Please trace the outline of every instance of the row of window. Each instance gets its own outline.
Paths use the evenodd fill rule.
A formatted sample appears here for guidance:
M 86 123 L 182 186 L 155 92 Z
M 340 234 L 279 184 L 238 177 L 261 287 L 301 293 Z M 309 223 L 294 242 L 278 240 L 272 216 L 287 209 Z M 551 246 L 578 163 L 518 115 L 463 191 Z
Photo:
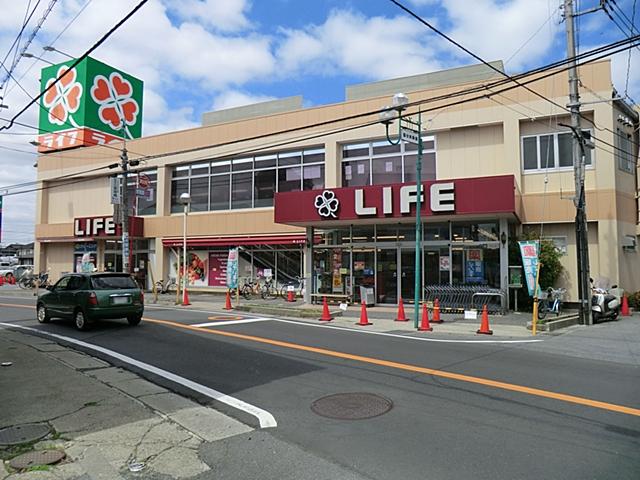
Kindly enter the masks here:
M 273 206 L 274 193 L 316 189 L 324 188 L 324 149 L 310 149 L 305 151 L 282 152 L 266 155 L 194 164 L 176 167 L 173 172 L 171 188 L 171 212 L 178 212 L 183 209 L 178 199 L 182 193 L 189 192 L 191 199 L 191 211 L 200 211 L 223 210 Z
M 569 169 L 573 167 L 573 136 L 571 132 L 566 133 L 557 133 L 527 136 L 522 137 L 522 143 L 521 147 L 523 163 L 523 168 L 524 172 Z M 585 165 L 592 165 L 592 152 L 590 148 L 585 148 Z
M 344 145 L 342 151 L 342 187 L 397 183 L 408 183 L 416 181 L 417 145 L 403 142 L 393 145 L 386 140 L 374 142 L 351 144 Z M 432 136 L 423 138 L 422 170 L 421 175 L 422 180 L 436 180 L 436 163 L 435 140 Z

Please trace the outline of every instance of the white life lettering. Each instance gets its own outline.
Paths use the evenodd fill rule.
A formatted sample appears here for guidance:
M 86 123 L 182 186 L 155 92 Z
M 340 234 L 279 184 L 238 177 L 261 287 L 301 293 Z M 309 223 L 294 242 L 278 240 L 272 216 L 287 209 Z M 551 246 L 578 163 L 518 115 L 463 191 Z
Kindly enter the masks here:
M 376 215 L 377 211 L 377 207 L 364 207 L 364 190 L 360 189 L 355 190 L 355 211 L 357 215 Z
M 99 234 L 98 233 L 104 226 L 104 219 L 102 218 L 95 218 L 97 219 L 93 219 L 93 224 L 92 233 L 94 236 Z
M 106 235 L 114 235 L 116 234 L 116 230 L 115 223 L 114 224 L 113 218 L 107 218 L 105 222 L 104 231 Z
M 448 183 L 431 184 L 430 193 L 430 207 L 432 212 L 446 212 L 455 210 L 455 204 L 454 185 L 453 181 Z
M 383 190 L 383 214 L 391 214 L 393 209 L 392 200 L 392 188 L 390 187 L 384 187 Z
M 407 185 L 400 188 L 400 212 L 403 214 L 410 213 L 410 208 L 411 204 L 417 202 L 417 185 Z M 421 202 L 425 201 L 424 200 L 424 196 L 421 192 Z
M 74 222 L 74 235 L 77 236 L 83 236 L 86 234 L 85 233 L 82 229 L 80 223 L 80 219 L 75 219 Z

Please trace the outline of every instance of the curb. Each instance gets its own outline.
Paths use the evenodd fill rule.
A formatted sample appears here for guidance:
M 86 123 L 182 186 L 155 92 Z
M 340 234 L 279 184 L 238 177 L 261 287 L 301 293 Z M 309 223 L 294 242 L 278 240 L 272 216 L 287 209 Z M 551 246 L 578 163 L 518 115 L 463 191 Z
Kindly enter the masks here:
M 579 317 L 578 315 L 567 315 L 563 317 L 560 317 L 556 320 L 542 323 L 538 323 L 536 326 L 537 330 L 541 331 L 545 331 L 549 332 L 579 324 L 578 323 Z M 532 330 L 532 322 L 527 322 L 527 330 Z

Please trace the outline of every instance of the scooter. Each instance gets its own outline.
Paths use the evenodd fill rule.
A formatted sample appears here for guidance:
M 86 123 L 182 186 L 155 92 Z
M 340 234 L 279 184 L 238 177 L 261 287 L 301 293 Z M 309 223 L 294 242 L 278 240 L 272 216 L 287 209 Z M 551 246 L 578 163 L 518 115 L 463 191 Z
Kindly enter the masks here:
M 606 289 L 593 286 L 593 279 L 590 279 L 592 286 L 592 299 L 591 306 L 593 322 L 594 324 L 603 319 L 617 320 L 621 308 L 620 299 L 616 296 L 609 293 Z M 616 289 L 618 285 L 615 285 L 611 288 Z

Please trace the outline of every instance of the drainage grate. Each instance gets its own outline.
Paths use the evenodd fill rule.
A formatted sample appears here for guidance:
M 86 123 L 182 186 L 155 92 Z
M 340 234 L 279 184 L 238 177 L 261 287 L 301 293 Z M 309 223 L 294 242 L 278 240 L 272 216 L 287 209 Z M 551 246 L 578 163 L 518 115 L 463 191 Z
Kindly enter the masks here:
M 14 458 L 9 463 L 11 467 L 17 470 L 21 470 L 36 466 L 47 465 L 51 465 L 59 462 L 66 456 L 64 452 L 57 450 L 44 450 L 42 451 L 37 451 L 25 453 Z
M 7 427 L 0 430 L 0 445 L 15 445 L 34 441 L 42 438 L 50 433 L 50 427 L 46 424 L 26 424 L 9 427 Z
M 375 394 L 361 393 L 345 393 L 330 395 L 319 399 L 313 402 L 311 406 L 311 410 L 318 415 L 333 419 L 346 420 L 358 420 L 376 417 L 385 414 L 393 407 L 393 403 L 389 400 L 381 396 Z

